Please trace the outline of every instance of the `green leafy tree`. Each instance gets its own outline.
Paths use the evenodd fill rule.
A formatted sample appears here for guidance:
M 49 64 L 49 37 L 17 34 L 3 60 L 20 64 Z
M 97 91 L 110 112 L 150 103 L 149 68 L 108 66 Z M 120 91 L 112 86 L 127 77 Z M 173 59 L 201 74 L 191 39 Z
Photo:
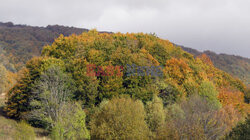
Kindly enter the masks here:
M 159 81 L 161 82 L 157 82 L 157 86 L 159 91 L 159 98 L 160 96 L 162 100 L 165 107 L 166 106 L 172 104 L 179 101 L 182 96 L 184 91 L 183 90 L 183 89 L 178 86 L 179 85 L 172 83 L 174 82 L 169 81 L 171 82 Z
M 231 140 L 248 140 L 250 137 L 250 115 L 248 115 L 248 116 L 245 121 L 245 122 L 240 123 L 234 128 L 232 130 L 226 138 L 226 139 Z
M 211 105 L 215 108 L 220 108 L 221 106 L 221 105 L 217 97 L 218 96 L 218 92 L 212 82 L 207 81 L 203 81 L 205 82 L 202 82 L 199 88 L 199 95 L 205 98 L 210 104 Z
M 163 125 L 165 121 L 165 116 L 166 118 L 165 112 L 161 98 L 157 97 L 157 95 L 154 95 L 154 96 L 151 102 L 148 102 L 146 106 L 147 117 L 147 121 L 149 125 L 150 130 L 154 132 L 162 126 L 160 125 Z
M 5 111 L 9 117 L 16 118 L 20 119 L 21 118 L 30 111 L 32 110 L 32 108 L 30 104 L 31 100 L 29 99 L 33 99 L 34 94 L 32 92 L 35 81 L 37 81 L 40 77 L 43 72 L 47 70 L 50 66 L 55 65 L 59 67 L 63 67 L 63 62 L 60 60 L 53 58 L 48 58 L 41 57 L 39 58 L 34 58 L 27 63 L 25 68 L 21 70 L 19 79 L 13 88 L 10 89 L 7 95 L 8 99 L 6 103 Z
M 144 107 L 141 101 L 136 101 L 129 98 L 113 98 L 112 100 L 108 101 L 102 102 L 99 108 L 92 117 L 90 122 L 91 134 L 91 138 L 96 139 L 148 139 L 149 137 L 149 130 L 145 120 L 146 118 L 146 114 L 144 110 Z
M 52 129 L 51 136 L 52 139 L 57 140 L 66 140 L 70 139 L 73 140 L 86 139 L 90 139 L 90 134 L 86 126 L 85 122 L 85 118 L 86 116 L 84 111 L 79 103 L 70 103 L 63 105 L 63 106 L 59 117 L 55 123 L 55 125 Z
M 53 128 L 58 119 L 62 110 L 64 105 L 72 99 L 74 91 L 74 83 L 70 76 L 65 73 L 57 66 L 51 66 L 48 70 L 43 73 L 40 77 L 34 84 L 32 91 L 34 95 L 32 96 L 31 103 L 30 103 L 33 109 L 28 115 L 29 118 L 40 119 L 40 120 L 50 124 Z

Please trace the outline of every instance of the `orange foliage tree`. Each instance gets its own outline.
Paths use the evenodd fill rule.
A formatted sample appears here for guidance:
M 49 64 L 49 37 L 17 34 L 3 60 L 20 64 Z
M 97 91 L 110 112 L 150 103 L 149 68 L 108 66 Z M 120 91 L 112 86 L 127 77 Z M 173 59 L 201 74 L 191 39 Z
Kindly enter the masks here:
M 180 85 L 184 82 L 185 79 L 187 79 L 192 70 L 191 69 L 185 61 L 181 59 L 171 58 L 173 59 L 168 60 L 166 63 L 165 67 L 165 71 L 168 76 L 173 79 Z
M 243 114 L 250 113 L 250 108 L 249 104 L 244 103 L 244 94 L 242 92 L 235 90 L 227 89 L 229 88 L 223 88 L 225 89 L 220 89 L 220 91 L 218 97 L 218 98 L 223 106 L 231 105 L 235 108 L 240 112 Z

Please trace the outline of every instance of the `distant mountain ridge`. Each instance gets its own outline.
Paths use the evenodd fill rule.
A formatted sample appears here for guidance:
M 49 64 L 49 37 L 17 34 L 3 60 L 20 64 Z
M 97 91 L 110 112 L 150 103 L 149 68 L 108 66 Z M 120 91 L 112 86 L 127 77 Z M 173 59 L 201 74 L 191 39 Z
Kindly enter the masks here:
M 250 84 L 250 60 L 249 58 L 245 58 L 240 56 L 224 54 L 216 54 L 215 52 L 209 51 L 208 50 L 203 52 L 198 51 L 198 50 L 182 46 L 179 46 L 184 50 L 192 54 L 196 57 L 202 54 L 206 54 L 212 61 L 215 66 L 216 67 L 224 71 L 229 73 L 234 76 L 237 77 L 242 80 L 245 84 L 249 86 Z
M 8 59 L 11 63 L 15 64 L 15 68 L 19 69 L 22 65 L 26 63 L 26 61 L 30 59 L 35 56 L 40 56 L 42 48 L 46 45 L 50 45 L 54 40 L 56 38 L 61 34 L 68 36 L 72 34 L 80 34 L 84 32 L 88 31 L 88 29 L 82 29 L 78 28 L 55 25 L 52 25 L 54 26 L 49 25 L 46 27 L 36 27 L 25 25 L 15 25 L 11 22 L 4 23 L 0 22 L 0 49 L 3 51 L 0 51 L 0 55 L 1 55 Z
M 29 59 L 36 56 L 40 56 L 43 46 L 49 45 L 61 34 L 68 36 L 72 34 L 80 34 L 88 31 L 88 29 L 71 27 L 56 25 L 49 25 L 45 27 L 40 27 L 24 25 L 16 25 L 11 22 L 4 23 L 0 21 L 0 64 L 3 64 L 8 70 L 15 71 L 19 70 Z M 183 50 L 187 51 L 195 56 L 202 55 L 200 54 L 204 53 L 209 56 L 216 67 L 229 73 L 239 78 L 247 84 L 250 85 L 250 59 L 238 56 L 223 54 L 217 54 L 210 51 L 200 52 L 194 49 L 181 46 Z

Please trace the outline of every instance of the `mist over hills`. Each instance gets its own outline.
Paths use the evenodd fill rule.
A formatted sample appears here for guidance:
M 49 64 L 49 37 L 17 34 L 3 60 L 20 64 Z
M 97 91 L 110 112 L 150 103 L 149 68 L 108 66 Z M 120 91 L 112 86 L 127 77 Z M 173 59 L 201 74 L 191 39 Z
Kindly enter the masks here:
M 16 25 L 11 22 L 4 23 L 0 21 L 0 62 L 9 70 L 14 72 L 19 70 L 27 61 L 33 57 L 40 56 L 43 46 L 49 45 L 58 37 L 62 34 L 65 36 L 68 36 L 72 34 L 76 34 L 78 35 L 83 32 L 87 32 L 89 29 L 71 27 L 56 25 L 49 25 L 45 27 L 41 27 L 24 25 Z M 203 53 L 210 57 L 210 58 L 216 67 L 233 75 L 241 79 L 245 84 L 250 85 L 250 59 L 239 56 L 224 54 L 217 54 L 211 51 L 207 51 L 201 52 L 194 49 L 181 46 L 182 49 L 194 55 L 195 57 L 200 55 Z

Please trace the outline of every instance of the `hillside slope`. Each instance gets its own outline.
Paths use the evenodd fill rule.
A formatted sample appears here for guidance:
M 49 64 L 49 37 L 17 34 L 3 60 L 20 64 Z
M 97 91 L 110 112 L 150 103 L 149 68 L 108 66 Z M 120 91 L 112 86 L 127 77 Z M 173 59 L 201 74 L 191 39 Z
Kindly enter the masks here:
M 66 36 L 73 34 L 79 34 L 85 31 L 89 31 L 86 29 L 81 29 L 77 28 L 60 26 L 56 25 L 52 26 L 48 25 L 47 27 L 35 27 L 24 25 L 14 25 L 14 24 L 10 22 L 6 23 L 0 23 L 0 63 L 2 62 L 6 67 L 8 69 L 12 71 L 15 71 L 15 69 L 20 69 L 27 61 L 28 60 L 35 56 L 40 56 L 43 46 L 51 44 L 54 40 L 56 38 L 61 34 L 65 35 Z M 10 66 L 9 62 L 10 63 L 11 63 L 15 66 Z
M 197 57 L 198 56 L 199 56 L 202 54 L 206 54 L 212 61 L 215 66 L 216 67 L 242 80 L 246 85 L 250 85 L 250 59 L 239 56 L 224 54 L 217 54 L 211 51 L 207 51 L 201 52 L 197 50 L 190 48 L 182 46 L 181 46 L 183 50 L 184 50 L 192 54 Z

